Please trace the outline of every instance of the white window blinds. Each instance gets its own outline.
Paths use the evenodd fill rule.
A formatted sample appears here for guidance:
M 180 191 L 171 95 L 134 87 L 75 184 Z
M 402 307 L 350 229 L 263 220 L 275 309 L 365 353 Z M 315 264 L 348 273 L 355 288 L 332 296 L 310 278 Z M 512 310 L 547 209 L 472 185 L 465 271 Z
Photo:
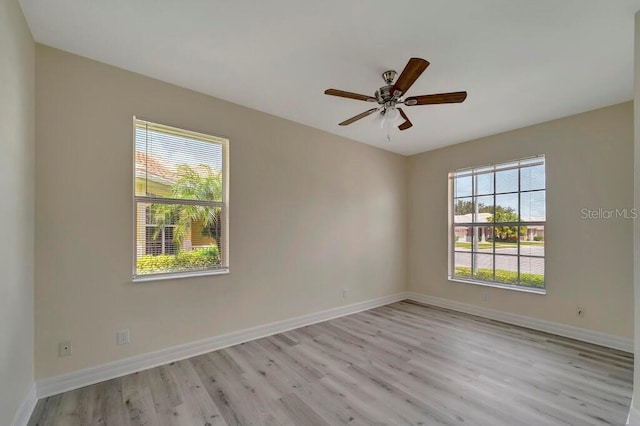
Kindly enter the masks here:
M 135 188 L 134 192 L 136 232 L 135 243 L 134 277 L 149 276 L 182 275 L 222 270 L 228 268 L 228 219 L 227 215 L 228 183 L 228 140 L 140 120 L 134 119 L 135 158 L 134 172 Z

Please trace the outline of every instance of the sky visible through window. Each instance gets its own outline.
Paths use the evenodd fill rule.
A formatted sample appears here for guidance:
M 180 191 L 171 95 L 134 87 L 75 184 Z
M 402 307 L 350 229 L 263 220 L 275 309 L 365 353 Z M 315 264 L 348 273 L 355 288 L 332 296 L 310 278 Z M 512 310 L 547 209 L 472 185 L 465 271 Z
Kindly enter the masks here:
M 218 172 L 222 171 L 222 146 L 217 143 L 200 140 L 195 138 L 161 132 L 149 128 L 148 133 L 145 127 L 136 127 L 135 131 L 136 149 L 138 152 L 147 153 L 169 165 L 175 166 L 180 164 L 184 164 L 194 167 L 203 164 L 211 167 L 213 171 Z
M 458 200 L 473 202 L 477 204 L 492 207 L 494 203 L 494 193 L 495 195 L 495 205 L 518 212 L 518 191 L 520 190 L 520 217 L 522 221 L 544 221 L 546 214 L 545 207 L 546 203 L 545 182 L 545 167 L 543 157 L 517 162 L 502 164 L 498 167 L 486 167 L 459 171 L 454 174 L 454 197 Z M 518 173 L 520 173 L 520 189 L 518 186 Z M 520 163 L 522 169 L 517 168 Z

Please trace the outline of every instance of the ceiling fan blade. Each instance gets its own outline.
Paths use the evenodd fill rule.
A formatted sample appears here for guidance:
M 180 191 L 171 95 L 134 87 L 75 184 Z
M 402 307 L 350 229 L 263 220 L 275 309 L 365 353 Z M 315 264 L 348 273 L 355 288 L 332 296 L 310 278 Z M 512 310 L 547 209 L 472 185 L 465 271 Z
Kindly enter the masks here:
M 398 78 L 391 92 L 393 95 L 398 97 L 407 92 L 417 79 L 424 71 L 429 66 L 429 62 L 420 58 L 411 58 Z
M 466 90 L 461 92 L 457 92 L 437 94 L 414 96 L 406 98 L 404 102 L 406 106 L 423 105 L 435 104 L 456 103 L 461 103 L 467 98 L 467 94 Z
M 344 126 L 348 125 L 365 117 L 377 111 L 379 109 L 375 108 L 373 108 L 369 110 L 350 118 L 338 124 L 341 126 Z
M 407 116 L 401 108 L 398 108 L 398 112 L 399 111 L 401 116 L 405 121 L 398 126 L 399 130 L 404 130 L 408 129 L 413 126 L 413 125 Z
M 377 102 L 377 100 L 373 97 L 345 91 L 334 89 L 328 89 L 323 92 L 327 95 L 329 95 L 347 98 L 358 100 L 373 102 Z

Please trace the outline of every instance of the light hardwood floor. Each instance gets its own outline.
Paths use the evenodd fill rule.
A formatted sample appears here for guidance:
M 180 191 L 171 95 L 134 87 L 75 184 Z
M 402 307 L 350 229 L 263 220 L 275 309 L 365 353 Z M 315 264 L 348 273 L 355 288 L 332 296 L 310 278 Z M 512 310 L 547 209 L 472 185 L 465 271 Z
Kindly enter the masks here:
M 405 301 L 287 332 L 47 398 L 39 401 L 29 425 L 339 425 L 344 424 L 363 425 L 402 424 L 425 425 L 624 425 L 632 391 L 633 355 L 626 353 L 451 311 Z

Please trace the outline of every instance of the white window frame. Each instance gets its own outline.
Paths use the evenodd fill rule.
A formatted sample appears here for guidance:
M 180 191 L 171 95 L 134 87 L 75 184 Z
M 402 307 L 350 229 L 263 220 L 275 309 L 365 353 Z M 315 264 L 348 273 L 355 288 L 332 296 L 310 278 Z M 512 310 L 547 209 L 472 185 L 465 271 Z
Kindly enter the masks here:
M 133 205 L 133 252 L 132 281 L 140 282 L 201 276 L 226 274 L 230 272 L 229 263 L 229 174 L 229 139 L 157 123 L 133 116 L 133 154 L 132 183 Z M 222 201 L 210 201 L 175 199 L 171 198 L 136 195 L 136 125 L 140 122 L 146 122 L 158 129 L 165 129 L 170 132 L 176 132 L 185 136 L 207 141 L 221 145 L 222 149 Z M 139 210 L 137 206 L 142 203 L 152 203 L 194 205 L 203 205 L 221 208 L 221 237 L 218 243 L 222 267 L 203 270 L 165 273 L 145 274 L 137 275 L 138 243 L 138 220 Z M 145 239 L 147 226 L 153 226 L 146 223 L 146 213 L 145 216 Z
M 521 169 L 537 164 L 531 162 L 539 159 L 539 164 L 545 164 L 545 186 L 543 190 L 547 192 L 546 179 L 546 160 L 543 154 L 536 156 L 501 162 L 486 166 L 480 166 L 456 170 L 449 173 L 448 184 L 448 207 L 449 211 L 448 230 L 448 280 L 453 281 L 539 294 L 546 294 L 546 249 L 543 256 L 527 255 L 520 255 L 521 239 L 517 236 L 517 252 L 516 257 L 518 280 L 520 276 L 520 257 L 542 258 L 545 266 L 544 283 L 544 288 L 529 287 L 517 284 L 506 284 L 495 282 L 496 267 L 495 262 L 495 235 L 492 235 L 494 247 L 492 251 L 494 281 L 488 281 L 455 275 L 456 227 L 481 227 L 489 222 L 476 221 L 466 222 L 455 222 L 455 205 L 454 180 L 456 175 L 467 172 L 473 177 L 477 175 L 474 170 L 485 170 L 493 168 L 494 177 L 492 193 L 479 195 L 476 191 L 476 179 L 472 179 L 472 187 L 471 196 L 472 200 L 479 196 L 493 196 L 493 204 L 495 209 L 496 194 L 504 194 L 496 192 L 496 182 L 495 171 L 510 170 L 501 166 L 513 163 L 519 163 L 510 169 L 518 169 L 518 187 L 517 191 L 510 192 L 518 195 L 518 216 L 520 220 L 516 222 L 490 222 L 493 227 L 498 226 L 515 227 L 519 230 L 521 226 L 542 226 L 546 230 L 546 212 L 544 221 L 522 221 L 520 217 L 520 202 L 522 193 L 541 191 L 543 189 L 527 190 L 522 190 L 520 174 Z M 471 263 L 471 270 L 474 270 L 473 263 L 475 259 L 473 249 L 473 238 L 472 236 Z M 546 231 L 544 237 L 545 245 L 546 243 Z M 546 198 L 545 200 L 545 212 L 546 210 Z

